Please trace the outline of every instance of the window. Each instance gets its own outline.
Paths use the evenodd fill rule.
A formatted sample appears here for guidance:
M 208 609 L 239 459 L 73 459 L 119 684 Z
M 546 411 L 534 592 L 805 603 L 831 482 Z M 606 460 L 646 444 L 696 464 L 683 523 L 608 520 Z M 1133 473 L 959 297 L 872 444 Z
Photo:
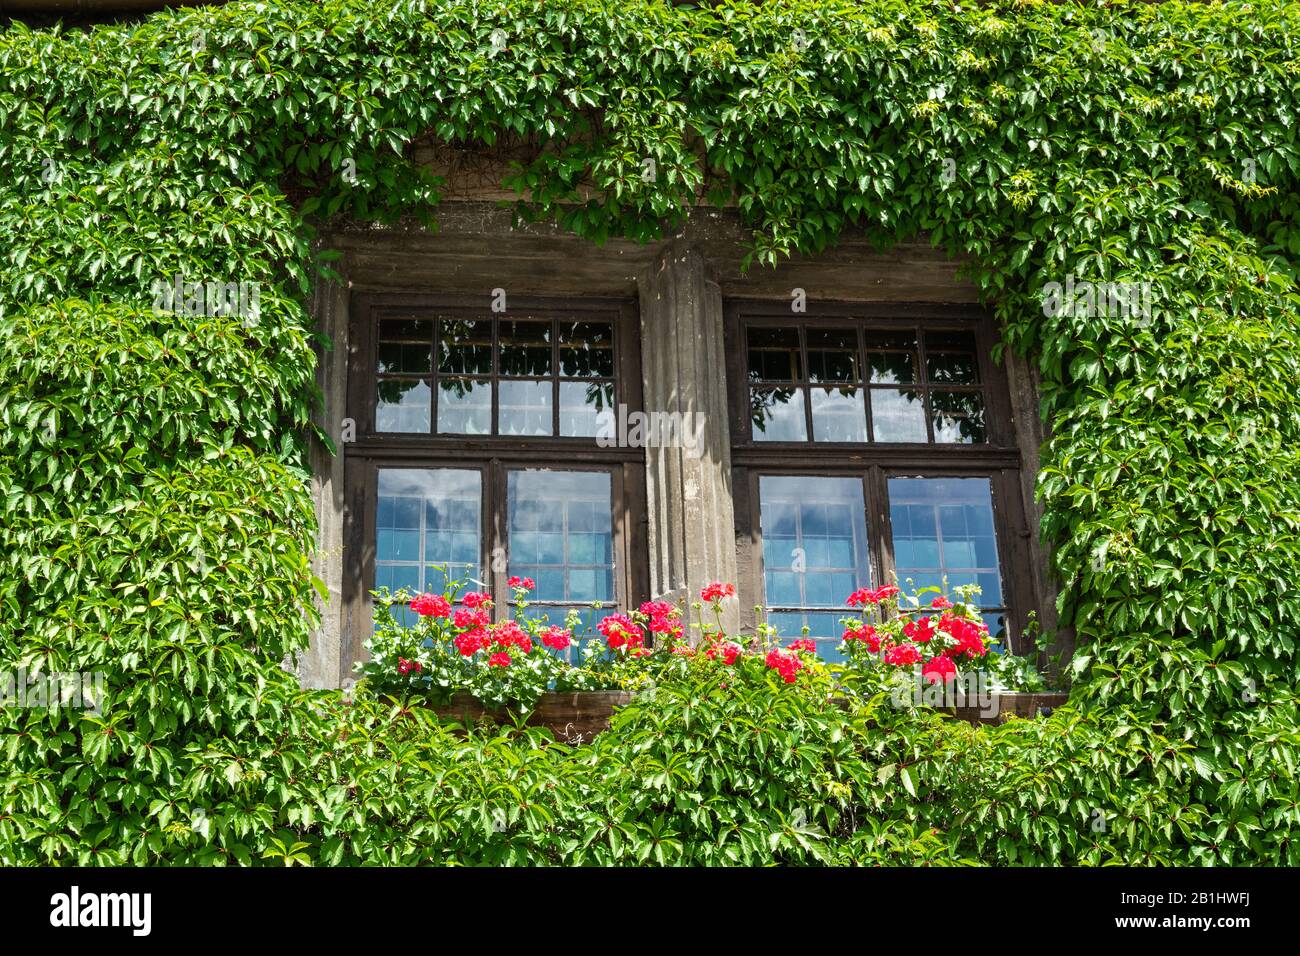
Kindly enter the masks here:
M 990 360 L 993 332 L 983 314 L 955 307 L 845 306 L 791 315 L 788 304 L 730 303 L 727 309 L 734 473 L 743 607 L 761 603 L 785 640 L 797 639 L 805 627 L 825 658 L 835 658 L 848 595 L 856 588 L 897 580 L 904 587 L 980 585 L 979 601 L 995 640 L 1017 651 L 1027 651 L 1018 636 L 1034 600 L 1024 545 L 1028 532 L 1019 496 L 1019 457 L 1004 379 Z
M 743 331 L 747 368 L 750 437 L 757 442 L 884 443 L 984 443 L 989 440 L 985 423 L 986 399 L 979 368 L 977 337 L 972 329 L 852 319 L 790 323 L 783 317 L 778 325 L 764 319 L 745 324 Z
M 453 583 L 493 593 L 498 619 L 512 613 L 509 576 L 534 578 L 531 607 L 559 624 L 573 608 L 592 629 L 601 615 L 645 599 L 644 452 L 639 448 L 602 447 L 595 438 L 620 403 L 640 409 L 636 315 L 627 303 L 602 300 L 512 302 L 509 313 L 492 313 L 489 303 L 427 296 L 354 296 L 348 401 L 357 425 L 357 440 L 343 445 L 349 510 L 346 617 L 355 655 L 370 633 L 371 589 L 441 592 Z M 609 610 L 592 611 L 591 603 L 602 602 Z
M 404 310 L 377 318 L 374 432 L 467 435 L 595 437 L 604 418 L 613 415 L 615 395 L 614 315 L 532 314 L 521 317 L 476 316 L 444 309 L 428 316 Z
M 796 637 L 807 627 L 810 637 L 833 640 L 822 649 L 828 651 L 835 647 L 842 629 L 839 624 L 845 597 L 862 583 L 872 580 L 866 522 L 866 500 L 862 478 L 761 475 L 759 481 L 764 593 L 770 621 L 782 635 Z

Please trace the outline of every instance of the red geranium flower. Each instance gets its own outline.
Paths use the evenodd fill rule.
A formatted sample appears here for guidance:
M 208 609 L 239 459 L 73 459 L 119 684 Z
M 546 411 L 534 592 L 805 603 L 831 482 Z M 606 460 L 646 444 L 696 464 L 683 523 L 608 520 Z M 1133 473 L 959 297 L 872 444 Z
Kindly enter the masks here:
M 735 589 L 734 584 L 718 582 L 712 582 L 704 587 L 701 592 L 701 599 L 707 602 L 717 602 L 727 597 L 731 597 L 735 595 Z
M 868 604 L 874 604 L 878 603 L 879 599 L 876 592 L 868 588 L 860 588 L 852 593 L 847 599 L 846 604 L 851 607 L 864 607 Z
M 743 650 L 740 645 L 730 641 L 714 641 L 703 651 L 706 657 L 713 659 L 720 654 L 725 665 L 733 665 Z
M 493 653 L 489 658 L 489 665 L 492 666 L 506 667 L 510 665 L 512 660 L 508 653 L 502 652 Z
M 925 617 L 915 620 L 911 620 L 904 624 L 903 633 L 910 639 L 919 643 L 928 643 L 934 636 L 935 632 L 933 618 Z
M 597 626 L 598 631 L 606 637 L 608 648 L 616 650 L 625 646 L 631 649 L 637 649 L 642 647 L 644 643 L 644 635 L 638 626 L 631 619 L 624 615 L 610 615 L 601 620 Z
M 790 651 L 805 651 L 811 653 L 816 653 L 816 643 L 811 639 L 804 639 L 794 640 L 790 645 Z
M 453 643 L 461 655 L 468 657 L 473 655 L 476 651 L 486 648 L 490 642 L 487 632 L 481 627 L 470 630 L 455 637 Z
M 911 665 L 920 662 L 921 656 L 917 648 L 910 644 L 901 644 L 887 650 L 884 657 L 885 662 L 892 665 L 903 666 Z
M 881 602 L 886 601 L 900 594 L 900 589 L 894 585 L 884 585 L 875 592 L 877 600 Z
M 484 608 L 457 608 L 453 614 L 452 623 L 457 629 L 467 629 L 487 626 L 490 622 L 490 615 Z
M 775 648 L 767 654 L 766 661 L 767 668 L 776 670 L 786 683 L 794 683 L 798 672 L 803 668 L 803 664 L 795 653 L 785 652 Z
M 874 626 L 858 624 L 847 627 L 843 633 L 842 641 L 858 640 L 864 643 L 873 654 L 879 652 L 881 645 L 881 639 L 876 633 Z
M 571 644 L 571 633 L 565 629 L 557 626 L 551 626 L 542 631 L 541 638 L 544 646 L 558 650 L 566 649 Z
M 450 604 L 446 598 L 440 595 L 426 594 L 421 594 L 410 602 L 410 608 L 422 617 L 431 617 L 446 618 L 450 613 Z
M 507 620 L 492 628 L 492 637 L 497 643 L 507 647 L 516 647 L 525 654 L 531 652 L 532 646 L 531 638 L 522 629 L 515 620 Z
M 493 603 L 489 594 L 482 592 L 467 592 L 461 599 L 461 603 L 468 608 L 476 608 L 484 606 L 489 606 Z
M 527 577 L 511 576 L 508 580 L 508 586 L 513 589 L 520 589 L 530 591 L 536 588 L 536 584 L 533 578 Z
M 943 596 L 936 596 L 931 603 L 931 607 L 935 609 L 944 610 L 952 608 L 953 606 L 952 602 Z
M 930 659 L 924 666 L 922 670 L 922 676 L 930 683 L 945 681 L 956 675 L 956 668 L 953 662 L 945 655 L 940 655 Z

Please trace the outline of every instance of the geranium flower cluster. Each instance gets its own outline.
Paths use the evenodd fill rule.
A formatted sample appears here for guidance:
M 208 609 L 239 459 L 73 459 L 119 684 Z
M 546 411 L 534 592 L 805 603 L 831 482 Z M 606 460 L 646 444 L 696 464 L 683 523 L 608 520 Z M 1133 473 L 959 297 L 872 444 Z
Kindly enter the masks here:
M 927 607 L 923 607 L 919 598 L 910 598 L 911 608 L 900 610 L 901 590 L 894 586 L 888 585 L 877 590 L 859 589 L 849 596 L 847 604 L 864 609 L 862 618 L 846 620 L 842 638 L 846 652 L 852 658 L 865 652 L 892 666 L 905 667 L 922 664 L 922 677 L 931 683 L 947 681 L 956 677 L 958 660 L 974 660 L 987 654 L 988 628 L 979 617 L 977 607 L 966 598 L 956 603 L 941 595 L 933 598 Z
M 638 624 L 625 614 L 612 614 L 598 622 L 597 629 L 605 637 L 608 648 L 616 651 L 623 650 L 635 657 L 650 653 L 645 647 L 645 633 Z

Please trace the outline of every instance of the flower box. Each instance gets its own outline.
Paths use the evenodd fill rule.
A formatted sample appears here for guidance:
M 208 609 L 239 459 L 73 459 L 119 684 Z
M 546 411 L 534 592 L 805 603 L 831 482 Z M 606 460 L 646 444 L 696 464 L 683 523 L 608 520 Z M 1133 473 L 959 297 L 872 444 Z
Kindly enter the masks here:
M 597 734 L 608 729 L 613 711 L 633 699 L 633 692 L 617 690 L 571 692 L 547 692 L 542 694 L 535 708 L 525 721 L 528 726 L 547 727 L 560 742 L 572 744 L 588 743 Z M 488 708 L 468 693 L 456 693 L 448 704 L 435 708 L 435 713 L 441 718 L 467 724 L 486 719 L 498 723 L 510 723 L 516 714 L 512 711 Z
M 526 725 L 548 728 L 558 741 L 570 744 L 588 743 L 598 734 L 608 729 L 613 712 L 633 699 L 635 692 L 616 690 L 574 692 L 546 692 L 539 699 L 536 707 L 525 720 Z M 1000 724 L 1010 716 L 1029 719 L 1039 716 L 1042 709 L 1059 707 L 1068 701 L 1068 692 L 995 692 L 986 706 L 970 706 L 939 708 L 942 713 L 973 724 Z M 516 715 L 510 710 L 488 708 L 468 693 L 456 693 L 447 704 L 433 708 L 440 718 L 466 724 L 486 720 L 501 724 L 510 723 Z
M 1010 716 L 1021 718 L 1033 718 L 1039 716 L 1042 709 L 1052 709 L 1064 705 L 1068 700 L 1069 694 L 1065 692 L 1017 692 L 1004 691 L 991 694 L 991 701 L 988 707 L 968 706 L 943 708 L 944 713 L 973 724 L 1001 724 Z

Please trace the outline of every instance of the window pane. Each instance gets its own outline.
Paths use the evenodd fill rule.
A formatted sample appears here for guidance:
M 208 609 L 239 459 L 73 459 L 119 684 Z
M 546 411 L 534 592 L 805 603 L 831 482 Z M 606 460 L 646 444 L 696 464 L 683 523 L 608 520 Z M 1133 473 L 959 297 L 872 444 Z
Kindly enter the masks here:
M 800 388 L 768 388 L 756 387 L 751 389 L 751 412 L 753 424 L 753 436 L 755 441 L 807 441 L 807 432 L 804 401 L 804 390 Z
M 991 481 L 987 478 L 890 478 L 888 483 L 895 562 L 900 582 L 912 577 L 916 586 L 942 586 L 942 578 L 947 575 L 949 589 L 962 584 L 979 584 L 983 590 L 979 601 L 984 607 L 1002 606 L 1001 580 L 994 529 Z
M 861 383 L 861 376 L 859 370 L 857 333 L 855 329 L 823 329 L 809 328 L 807 332 L 809 375 L 811 382 Z
M 977 365 L 975 356 L 955 353 L 927 353 L 927 373 L 929 382 L 933 384 L 974 384 L 978 383 Z
M 380 374 L 411 374 L 428 376 L 431 372 L 431 352 L 433 325 L 432 320 L 400 319 L 380 320 L 377 364 L 376 371 Z
M 500 375 L 545 377 L 551 374 L 551 321 L 503 321 L 499 324 L 500 364 Z
M 926 333 L 926 360 L 928 381 L 933 384 L 976 384 L 978 380 L 978 364 L 976 354 L 976 342 L 974 333 L 951 331 Z
M 820 442 L 867 442 L 867 431 L 862 391 L 856 388 L 813 388 L 811 392 L 814 438 Z
M 492 323 L 488 320 L 444 319 L 439 320 L 439 371 L 445 373 L 483 375 L 489 375 L 492 371 Z
M 377 432 L 417 432 L 428 433 L 430 429 L 431 391 L 428 381 L 420 379 L 380 379 L 377 384 L 377 399 L 375 417 L 375 427 Z
M 612 378 L 614 374 L 613 337 L 611 323 L 601 321 L 579 321 L 575 322 L 561 322 L 559 327 L 561 374 L 567 377 L 601 377 Z
M 614 385 L 610 382 L 573 382 L 561 381 L 559 386 L 560 392 L 560 435 L 567 437 L 595 437 L 604 428 L 607 433 L 612 433 L 614 409 Z
M 934 436 L 935 442 L 956 443 L 982 443 L 987 441 L 982 393 L 967 391 L 956 392 L 942 391 L 930 391 Z
M 606 472 L 582 472 L 551 470 L 514 470 L 508 474 L 509 549 L 509 574 L 535 578 L 537 588 L 530 597 L 536 601 L 581 602 L 614 602 L 611 476 Z
M 925 408 L 919 391 L 911 390 L 871 389 L 872 422 L 874 440 L 878 442 L 928 442 L 925 416 Z
M 491 391 L 489 382 L 468 379 L 440 377 L 439 381 L 438 412 L 438 432 L 452 434 L 489 434 L 491 430 Z
M 552 413 L 553 389 L 551 381 L 512 381 L 502 380 L 498 385 L 499 419 L 499 435 L 550 436 L 553 428 Z
M 763 539 L 765 603 L 771 607 L 842 607 L 849 593 L 870 581 L 863 489 L 861 479 L 799 476 L 760 476 L 760 529 Z
M 768 614 L 767 622 L 776 628 L 782 646 L 788 646 L 793 641 L 803 638 L 802 628 L 806 625 L 809 629 L 808 637 L 815 641 L 817 657 L 828 662 L 843 662 L 844 658 L 839 649 L 843 628 L 839 621 L 845 612 L 806 612 L 793 611 Z
M 910 332 L 900 333 L 867 330 L 866 343 L 871 382 L 881 384 L 910 384 L 916 382 L 916 362 L 917 340 L 915 334 Z
M 756 328 L 747 329 L 748 357 L 750 381 L 795 381 L 802 378 L 798 329 Z
M 405 587 L 413 591 L 442 593 L 452 582 L 468 588 L 470 579 L 478 579 L 481 544 L 481 477 L 479 471 L 466 469 L 380 469 L 378 476 L 375 558 L 376 586 L 387 586 L 392 590 Z

